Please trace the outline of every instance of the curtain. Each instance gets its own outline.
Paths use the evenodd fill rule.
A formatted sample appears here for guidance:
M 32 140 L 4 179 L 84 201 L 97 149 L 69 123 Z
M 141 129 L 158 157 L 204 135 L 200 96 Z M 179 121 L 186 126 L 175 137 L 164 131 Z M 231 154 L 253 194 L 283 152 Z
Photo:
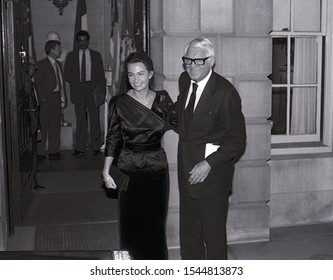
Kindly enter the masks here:
M 297 87 L 292 89 L 291 106 L 290 133 L 293 135 L 297 135 L 312 134 L 316 133 L 316 113 L 317 87 Z M 294 51 L 293 85 L 302 84 L 317 84 L 317 45 L 316 38 L 295 38 Z
M 123 16 L 121 30 L 121 39 L 120 56 L 119 83 L 117 89 L 117 94 L 121 94 L 128 91 L 130 89 L 130 85 L 128 84 L 126 76 L 126 72 L 124 68 L 124 63 L 127 56 L 132 53 L 136 51 L 133 28 L 134 16 L 134 10 L 135 0 L 123 0 Z
M 76 35 L 78 31 L 83 30 L 88 30 L 87 21 L 87 13 L 86 0 L 78 0 L 77 5 L 75 23 L 74 34 L 73 51 L 79 49 L 79 45 L 77 41 L 76 40 Z

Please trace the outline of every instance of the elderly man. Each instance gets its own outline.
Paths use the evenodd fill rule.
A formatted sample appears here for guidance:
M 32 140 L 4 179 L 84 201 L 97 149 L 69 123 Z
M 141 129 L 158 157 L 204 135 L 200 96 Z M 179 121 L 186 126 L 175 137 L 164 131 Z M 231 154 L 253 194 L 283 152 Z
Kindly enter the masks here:
M 186 71 L 181 74 L 179 80 L 178 114 L 179 126 L 178 166 L 180 191 L 180 236 L 181 254 L 183 259 L 227 259 L 226 225 L 228 206 L 228 200 L 232 184 L 235 162 L 240 156 L 245 148 L 246 138 L 245 123 L 241 108 L 241 101 L 238 93 L 231 83 L 213 71 L 213 67 L 215 63 L 215 51 L 211 42 L 205 38 L 196 38 L 186 46 L 182 60 Z

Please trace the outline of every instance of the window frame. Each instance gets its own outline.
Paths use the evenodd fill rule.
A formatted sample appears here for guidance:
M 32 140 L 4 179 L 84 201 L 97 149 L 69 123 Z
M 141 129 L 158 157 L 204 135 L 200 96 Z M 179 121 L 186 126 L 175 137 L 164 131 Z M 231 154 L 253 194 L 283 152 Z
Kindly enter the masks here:
M 287 38 L 287 84 L 272 84 L 272 88 L 286 88 L 287 92 L 287 106 L 286 129 L 286 134 L 272 134 L 272 144 L 280 143 L 315 142 L 320 141 L 321 133 L 321 110 L 322 82 L 322 63 L 323 59 L 322 52 L 323 40 L 324 36 L 322 34 L 314 33 L 313 32 L 309 33 L 302 32 L 300 35 L 299 32 L 279 32 L 275 32 L 271 34 L 272 39 L 277 38 Z M 314 87 L 317 89 L 316 94 L 316 131 L 314 134 L 294 135 L 289 134 L 290 128 L 290 115 L 291 109 L 290 105 L 291 101 L 291 93 L 293 88 L 298 88 L 300 87 Z M 291 71 L 291 46 L 290 48 L 292 38 L 308 38 L 306 37 L 317 38 L 317 82 L 312 84 L 300 84 L 290 83 Z
M 321 67 L 323 76 L 319 78 L 323 80 L 321 92 L 322 92 L 320 108 L 321 120 L 320 126 L 321 134 L 319 138 L 309 140 L 305 142 L 278 141 L 280 137 L 274 137 L 278 135 L 272 135 L 272 146 L 271 155 L 296 154 L 322 153 L 332 152 L 333 136 L 333 97 L 331 93 L 333 92 L 333 5 L 332 1 L 322 0 L 321 25 L 321 32 L 308 32 L 276 31 L 271 31 L 270 36 L 295 36 L 302 35 L 320 36 L 326 40 L 323 40 L 325 63 L 324 67 Z M 293 22 L 290 22 L 291 26 L 293 26 Z M 286 137 L 286 135 L 282 135 L 282 137 Z M 318 76 L 318 82 L 320 81 Z

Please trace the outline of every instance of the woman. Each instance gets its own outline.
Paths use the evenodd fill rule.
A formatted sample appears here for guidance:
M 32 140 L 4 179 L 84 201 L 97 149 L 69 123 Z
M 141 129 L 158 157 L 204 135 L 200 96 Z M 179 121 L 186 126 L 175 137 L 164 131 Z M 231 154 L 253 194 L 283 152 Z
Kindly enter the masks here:
M 110 102 L 110 114 L 109 127 L 106 139 L 104 168 L 102 172 L 102 176 L 107 188 L 117 188 L 109 170 L 116 156 L 117 158 L 117 166 L 130 178 L 127 191 L 119 193 L 120 219 L 120 230 L 122 246 L 129 251 L 134 259 L 167 259 L 167 250 L 165 229 L 169 189 L 169 176 L 166 155 L 161 145 L 161 139 L 165 131 L 176 126 L 176 116 L 173 103 L 166 91 L 154 91 L 149 88 L 150 81 L 153 76 L 153 64 L 150 58 L 144 53 L 133 53 L 126 58 L 125 65 L 128 80 L 132 88 L 127 93 L 116 96 Z

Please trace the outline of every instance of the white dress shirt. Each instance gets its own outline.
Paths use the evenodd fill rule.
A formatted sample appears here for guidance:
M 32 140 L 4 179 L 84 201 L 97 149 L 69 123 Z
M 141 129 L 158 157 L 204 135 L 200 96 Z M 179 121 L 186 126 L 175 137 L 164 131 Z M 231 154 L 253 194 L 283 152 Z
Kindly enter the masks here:
M 199 86 L 198 87 L 196 93 L 196 97 L 194 107 L 194 111 L 201 97 L 203 91 L 212 73 L 212 70 L 210 70 L 209 74 L 202 80 L 199 82 L 196 83 L 197 82 L 191 80 L 191 85 L 188 92 L 187 99 L 185 104 L 185 108 L 186 108 L 189 102 L 190 96 L 192 92 L 193 84 L 194 83 L 195 83 Z
M 61 68 L 60 70 L 59 65 L 56 61 L 56 60 L 49 56 L 47 56 L 49 60 L 50 61 L 55 73 L 56 81 L 56 86 L 53 91 L 54 92 L 63 92 L 63 82 L 61 72 Z M 57 74 L 57 68 L 58 70 L 59 76 Z M 59 81 L 58 79 L 59 78 Z
M 87 82 L 91 81 L 91 57 L 89 48 L 88 47 L 85 51 L 86 63 L 86 82 Z M 82 60 L 83 50 L 81 49 L 79 49 L 79 58 L 80 74 L 80 78 L 81 76 L 81 68 Z

